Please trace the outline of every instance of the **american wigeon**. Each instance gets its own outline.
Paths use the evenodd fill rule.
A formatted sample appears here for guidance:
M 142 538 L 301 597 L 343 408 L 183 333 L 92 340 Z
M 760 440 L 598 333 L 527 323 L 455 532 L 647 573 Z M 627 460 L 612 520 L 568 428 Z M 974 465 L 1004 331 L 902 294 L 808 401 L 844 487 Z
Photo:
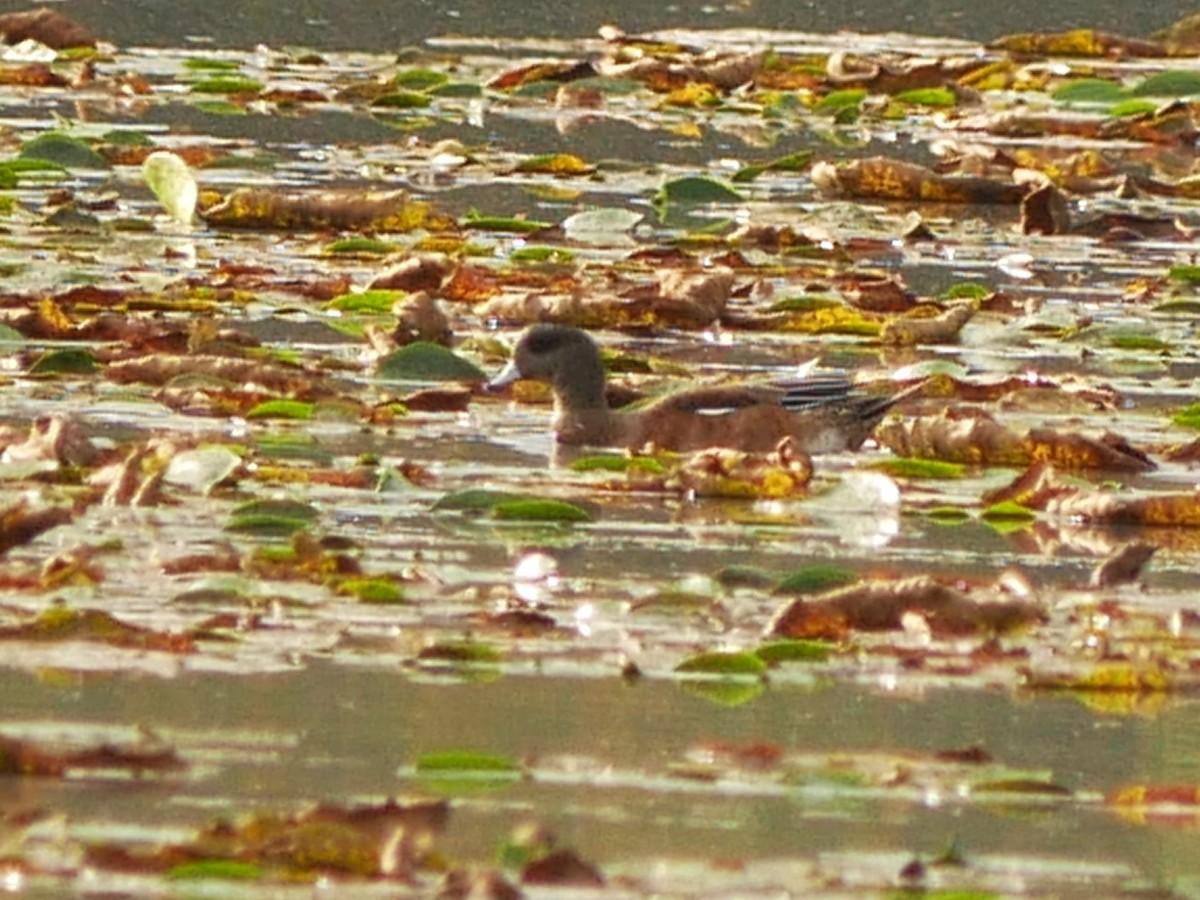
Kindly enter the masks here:
M 527 329 L 518 340 L 509 365 L 486 385 L 495 391 L 522 378 L 549 382 L 555 397 L 554 428 L 557 440 L 563 444 L 613 446 L 639 449 L 650 444 L 662 449 L 687 451 L 717 446 L 752 451 L 772 450 L 782 438 L 790 436 L 802 451 L 812 454 L 857 450 L 891 407 L 918 388 L 886 396 L 861 394 L 848 379 L 838 376 L 811 377 L 792 387 L 740 386 L 693 389 L 668 395 L 626 412 L 609 408 L 605 392 L 605 374 L 598 348 L 589 334 L 575 327 L 540 323 Z

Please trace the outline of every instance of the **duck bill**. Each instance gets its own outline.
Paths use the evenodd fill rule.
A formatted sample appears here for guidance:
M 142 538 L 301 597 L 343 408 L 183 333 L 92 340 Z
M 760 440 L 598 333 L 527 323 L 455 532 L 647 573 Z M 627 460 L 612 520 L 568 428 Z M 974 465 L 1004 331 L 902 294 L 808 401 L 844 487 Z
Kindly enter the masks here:
M 499 391 L 524 377 L 514 361 L 510 361 L 502 371 L 484 385 L 485 391 Z

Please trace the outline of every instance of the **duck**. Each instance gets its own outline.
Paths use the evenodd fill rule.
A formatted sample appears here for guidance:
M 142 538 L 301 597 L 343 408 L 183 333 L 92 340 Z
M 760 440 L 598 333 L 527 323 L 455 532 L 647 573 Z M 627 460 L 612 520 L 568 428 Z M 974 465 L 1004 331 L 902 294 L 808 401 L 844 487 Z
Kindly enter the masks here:
M 589 333 L 573 326 L 542 323 L 527 328 L 516 341 L 510 361 L 484 388 L 490 392 L 500 391 L 519 380 L 528 379 L 549 383 L 554 396 L 553 432 L 559 444 L 665 450 L 683 452 L 719 447 L 752 452 L 770 452 L 788 437 L 796 450 L 812 455 L 858 450 L 892 407 L 924 386 L 919 384 L 897 393 L 881 396 L 860 392 L 848 378 L 838 375 L 810 376 L 794 384 L 778 386 L 753 384 L 681 390 L 628 409 L 611 409 L 606 397 L 606 376 L 598 346 Z

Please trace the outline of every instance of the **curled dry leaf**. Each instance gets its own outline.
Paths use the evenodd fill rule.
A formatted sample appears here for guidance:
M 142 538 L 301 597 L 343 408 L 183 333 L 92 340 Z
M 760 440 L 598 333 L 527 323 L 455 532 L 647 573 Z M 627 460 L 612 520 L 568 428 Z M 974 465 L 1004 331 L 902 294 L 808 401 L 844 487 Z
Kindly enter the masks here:
M 213 227 L 292 230 L 406 232 L 421 229 L 432 231 L 455 230 L 456 224 L 452 218 L 438 212 L 427 203 L 413 200 L 403 191 L 377 193 L 349 190 L 290 192 L 269 188 L 239 188 L 230 194 L 224 201 L 201 212 L 202 217 Z
M 926 317 L 909 316 L 890 319 L 884 324 L 880 333 L 880 341 L 885 344 L 914 345 L 919 344 L 946 343 L 955 339 L 962 328 L 974 315 L 977 308 L 974 303 L 959 303 L 938 314 Z
M 1048 463 L 1040 462 L 1031 466 L 1009 484 L 984 496 L 983 502 L 989 504 L 1011 501 L 1032 509 L 1042 510 L 1052 515 L 1081 523 L 1149 527 L 1187 527 L 1200 528 L 1200 491 L 1184 493 L 1140 494 L 1136 495 L 1096 489 L 1062 480 Z
M 0 774 L 25 776 L 64 777 L 74 771 L 85 770 L 97 770 L 122 771 L 139 774 L 151 771 L 168 771 L 181 769 L 186 766 L 174 749 L 151 740 L 122 744 L 107 743 L 85 748 L 56 750 L 27 740 L 0 735 Z
M 401 345 L 422 341 L 448 346 L 452 343 L 453 334 L 449 317 L 433 296 L 423 290 L 417 292 L 399 304 L 397 325 L 391 335 L 395 343 Z
M 56 415 L 37 417 L 31 424 L 26 440 L 20 443 L 12 443 L 5 447 L 0 457 L 0 462 L 7 463 L 49 461 L 59 465 L 86 466 L 95 464 L 100 454 L 81 424 L 75 420 Z
M 17 546 L 27 544 L 43 533 L 71 521 L 73 517 L 72 511 L 64 507 L 49 507 L 41 509 L 31 509 L 28 500 L 23 499 L 0 511 L 0 555 Z
M 944 584 L 926 575 L 899 580 L 863 582 L 813 597 L 794 600 L 778 612 L 768 627 L 768 635 L 799 639 L 821 638 L 840 641 L 851 631 L 902 630 L 907 618 L 915 614 L 924 618 L 932 634 L 939 636 L 1004 633 L 1025 625 L 1045 621 L 1045 613 L 1037 602 L 1010 598 L 1002 592 L 989 592 L 989 599 L 977 599 L 958 587 Z
M 1140 576 L 1143 568 L 1158 549 L 1157 545 L 1141 541 L 1133 541 L 1121 547 L 1096 567 L 1090 575 L 1089 586 L 1097 588 L 1104 588 L 1136 581 Z
M 826 193 L 847 198 L 864 198 L 949 203 L 1018 204 L 1028 189 L 1024 185 L 985 177 L 943 175 L 922 166 L 893 159 L 877 157 L 837 165 L 821 162 L 812 167 L 812 179 L 815 186 Z
M 387 271 L 375 277 L 369 284 L 370 290 L 400 290 L 412 292 L 421 291 L 431 291 L 436 292 L 455 269 L 455 262 L 443 254 L 433 253 L 413 254 Z
M 757 499 L 778 499 L 805 495 L 813 474 L 812 460 L 796 448 L 792 438 L 783 439 L 772 453 L 766 454 L 744 452 L 714 447 L 692 455 L 680 466 L 662 479 L 663 486 L 671 490 L 679 489 L 697 496 Z
M 1101 469 L 1130 472 L 1144 472 L 1157 468 L 1147 455 L 1114 433 L 1106 433 L 1099 438 L 1045 428 L 1032 429 L 1023 435 L 997 422 L 985 411 L 968 409 L 948 409 L 937 415 L 884 423 L 874 432 L 879 441 L 899 456 L 922 457 L 966 464 L 1024 466 L 1037 461 L 1047 461 L 1066 469 Z
M 192 356 L 154 354 L 140 358 L 113 362 L 106 366 L 104 372 L 109 379 L 117 383 L 136 382 L 163 385 L 181 376 L 204 376 L 238 385 L 256 385 L 270 391 L 281 393 L 312 393 L 320 382 L 320 375 L 298 368 L 274 364 L 258 360 L 238 359 L 204 355 Z

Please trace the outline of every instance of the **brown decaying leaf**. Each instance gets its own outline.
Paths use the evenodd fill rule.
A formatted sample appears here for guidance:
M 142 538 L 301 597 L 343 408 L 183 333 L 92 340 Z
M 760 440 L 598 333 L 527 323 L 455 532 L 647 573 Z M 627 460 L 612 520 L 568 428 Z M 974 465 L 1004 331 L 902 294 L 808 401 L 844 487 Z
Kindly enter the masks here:
M 291 367 L 258 360 L 234 359 L 202 355 L 194 356 L 154 354 L 141 358 L 112 362 L 105 367 L 104 374 L 111 381 L 122 384 L 135 382 L 163 385 L 181 376 L 204 376 L 237 385 L 256 385 L 273 392 L 310 397 L 328 395 L 332 392 L 330 388 L 322 388 L 323 375 L 296 367 Z
M 543 856 L 526 864 L 521 873 L 521 882 L 527 884 L 582 888 L 599 888 L 604 886 L 606 881 L 600 869 L 580 856 L 576 851 L 566 848 L 552 850 Z
M 436 211 L 427 203 L 413 200 L 403 191 L 376 193 L 348 189 L 299 192 L 289 192 L 271 188 L 238 188 L 218 205 L 202 210 L 201 216 L 211 225 L 217 227 L 286 230 L 408 232 L 418 229 L 430 231 L 448 231 L 457 228 L 454 219 Z
M 815 186 L 826 193 L 847 198 L 983 204 L 1018 204 L 1029 190 L 1027 186 L 1008 181 L 970 176 L 945 176 L 925 167 L 889 158 L 876 157 L 834 165 L 826 162 L 816 163 L 812 168 L 812 180 Z
M 1157 545 L 1142 541 L 1135 541 L 1126 544 L 1118 549 L 1093 570 L 1089 579 L 1089 587 L 1104 588 L 1136 581 L 1140 576 L 1143 568 L 1158 549 Z
M 29 543 L 43 533 L 71 521 L 73 517 L 72 511 L 64 507 L 49 507 L 31 510 L 29 500 L 23 499 L 0 511 L 0 556 L 14 547 Z
M 977 308 L 974 303 L 955 303 L 944 311 L 929 317 L 908 316 L 892 318 L 885 322 L 880 333 L 880 339 L 883 344 L 906 345 L 941 343 L 953 341 L 966 323 L 973 317 Z
M 931 632 L 938 636 L 1005 633 L 1021 626 L 1045 621 L 1046 615 L 1039 604 L 1009 598 L 1002 594 L 993 594 L 994 599 L 977 599 L 958 587 L 947 585 L 925 575 L 893 581 L 868 581 L 789 603 L 776 614 L 766 631 L 773 636 L 800 639 L 821 638 L 841 641 L 851 631 L 899 630 L 905 626 L 905 617 L 914 613 L 924 618 Z
M 1146 472 L 1157 468 L 1145 453 L 1133 447 L 1118 435 L 1107 433 L 1097 438 L 1039 427 L 1020 434 L 997 422 L 985 411 L 970 409 L 948 409 L 937 415 L 884 423 L 875 431 L 876 439 L 898 455 L 928 458 L 967 464 L 1022 466 L 1044 460 L 1066 469 L 1101 469 L 1130 472 Z
M 43 642 L 91 641 L 125 649 L 151 650 L 185 654 L 195 652 L 195 646 L 191 638 L 184 635 L 158 632 L 123 622 L 104 611 L 61 607 L 53 607 L 46 610 L 34 619 L 18 625 L 0 628 L 0 640 L 17 640 Z
M 989 504 L 1012 501 L 1032 509 L 1043 510 L 1053 516 L 1080 523 L 1145 527 L 1183 527 L 1200 528 L 1200 491 L 1186 493 L 1125 494 L 1091 488 L 1060 479 L 1053 466 L 1045 462 L 1039 462 L 1029 467 L 1010 483 L 984 496 L 983 502 Z
M 164 746 L 155 741 L 121 744 L 102 744 L 89 748 L 56 750 L 41 746 L 31 741 L 0 735 L 0 775 L 19 776 L 64 777 L 70 773 L 81 770 L 119 770 L 136 774 L 180 770 L 186 765 L 173 748 Z
M 1004 50 L 1015 55 L 1093 57 L 1131 57 L 1154 58 L 1166 56 L 1167 51 L 1163 44 L 1157 42 L 1131 38 L 1120 35 L 1088 28 L 1082 28 L 1063 32 L 1052 33 L 1036 32 L 1012 34 L 1000 37 L 989 44 L 991 48 Z
M 369 289 L 378 290 L 386 289 L 412 292 L 423 291 L 436 292 L 455 269 L 456 263 L 444 254 L 430 253 L 422 253 L 410 256 L 374 278 L 369 285 Z

